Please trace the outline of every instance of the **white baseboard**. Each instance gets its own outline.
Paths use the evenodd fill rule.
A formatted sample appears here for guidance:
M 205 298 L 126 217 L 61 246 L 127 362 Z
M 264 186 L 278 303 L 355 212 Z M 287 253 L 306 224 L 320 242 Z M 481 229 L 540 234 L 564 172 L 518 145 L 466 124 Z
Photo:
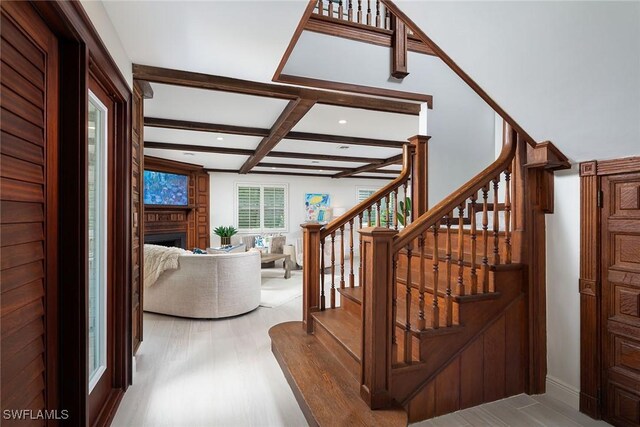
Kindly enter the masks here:
M 546 376 L 546 394 L 564 403 L 577 410 L 579 410 L 579 390 L 554 377 Z

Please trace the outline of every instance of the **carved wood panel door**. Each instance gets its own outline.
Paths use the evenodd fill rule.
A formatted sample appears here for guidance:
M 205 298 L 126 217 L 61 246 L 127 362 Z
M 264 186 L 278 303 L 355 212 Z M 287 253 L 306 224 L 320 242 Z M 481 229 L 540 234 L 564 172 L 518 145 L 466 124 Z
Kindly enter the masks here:
M 604 176 L 602 180 L 603 201 L 602 218 L 602 303 L 601 307 L 602 319 L 602 350 L 603 376 L 602 380 L 603 418 L 616 425 L 627 426 L 640 426 L 640 173 Z

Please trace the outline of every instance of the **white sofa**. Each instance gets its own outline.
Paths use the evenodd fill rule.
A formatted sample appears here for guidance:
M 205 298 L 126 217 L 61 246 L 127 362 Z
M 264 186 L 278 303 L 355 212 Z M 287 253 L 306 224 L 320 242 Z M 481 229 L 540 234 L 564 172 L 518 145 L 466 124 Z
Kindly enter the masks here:
M 192 318 L 219 318 L 242 314 L 257 308 L 260 302 L 261 286 L 261 273 L 260 256 L 258 252 L 244 252 L 228 254 L 189 254 L 179 256 L 179 269 L 164 271 L 155 283 L 144 290 L 143 302 L 145 311 Z

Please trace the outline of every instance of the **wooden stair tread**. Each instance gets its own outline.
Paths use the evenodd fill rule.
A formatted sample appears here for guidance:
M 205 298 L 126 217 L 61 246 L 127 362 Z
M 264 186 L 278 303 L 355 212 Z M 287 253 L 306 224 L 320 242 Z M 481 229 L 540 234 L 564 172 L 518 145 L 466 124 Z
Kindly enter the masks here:
M 327 309 L 323 311 L 313 312 L 314 322 L 318 323 L 337 340 L 337 342 L 343 346 L 351 356 L 359 362 L 361 359 L 362 350 L 361 333 L 361 322 L 359 318 L 340 308 L 334 309 Z
M 272 327 L 269 331 L 272 343 L 272 350 L 310 425 L 363 426 L 406 426 L 408 422 L 406 411 L 399 407 L 372 411 L 360 396 L 360 387 L 358 381 L 354 380 L 343 365 L 339 363 L 313 335 L 309 335 L 303 330 L 302 322 L 285 322 Z
M 351 287 L 347 287 L 337 290 L 341 295 L 361 305 L 363 293 L 363 289 L 360 285 L 352 288 Z

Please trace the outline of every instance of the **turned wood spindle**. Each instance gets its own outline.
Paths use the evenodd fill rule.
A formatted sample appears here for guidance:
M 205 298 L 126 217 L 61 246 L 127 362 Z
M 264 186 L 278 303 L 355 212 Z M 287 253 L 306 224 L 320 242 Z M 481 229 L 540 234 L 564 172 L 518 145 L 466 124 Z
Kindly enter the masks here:
M 362 0 L 358 0 L 357 20 L 357 23 L 362 23 Z
M 433 227 L 433 289 L 432 318 L 432 325 L 433 329 L 439 329 L 439 309 L 438 302 L 439 280 L 439 250 L 438 243 L 439 229 L 440 225 L 439 222 L 436 222 Z
M 331 308 L 335 308 L 335 232 L 331 232 L 331 256 L 330 260 L 331 264 L 330 266 L 331 282 L 330 298 Z
M 393 213 L 394 229 L 398 231 L 398 188 L 397 188 L 395 189 L 394 190 L 394 195 L 393 199 L 394 207 Z
M 350 260 L 349 286 L 350 288 L 354 288 L 355 285 L 354 280 L 354 232 L 353 228 L 354 224 L 354 220 L 350 219 L 349 223 L 350 237 L 350 246 L 349 250 Z
M 404 344 L 404 349 L 405 363 L 410 363 L 412 360 L 412 351 L 411 346 L 412 342 L 411 325 L 411 319 L 412 285 L 411 263 L 412 257 L 412 244 L 409 244 L 406 251 L 407 255 L 406 289 L 405 300 L 405 311 Z
M 345 279 L 344 258 L 344 245 L 345 235 L 344 231 L 345 231 L 344 225 L 343 224 L 340 228 L 340 289 L 344 289 L 345 287 Z
M 446 246 L 445 251 L 446 273 L 446 293 L 445 297 L 446 311 L 446 326 L 451 326 L 453 321 L 452 304 L 452 254 L 451 231 L 451 217 L 449 214 L 445 217 L 446 231 Z
M 391 210 L 390 199 L 390 195 L 386 195 L 388 196 L 385 196 L 385 208 L 386 206 L 385 213 L 385 226 L 386 228 L 390 228 L 391 224 Z
M 405 229 L 409 224 L 409 220 L 408 219 L 409 213 L 407 201 L 408 191 L 408 180 L 404 182 L 403 187 L 404 207 L 403 213 L 404 217 L 404 225 Z
M 425 259 L 426 232 L 419 237 L 419 245 L 420 249 L 419 260 L 419 317 L 417 326 L 420 331 L 424 331 L 426 327 L 425 312 L 425 279 L 426 281 L 425 272 L 425 265 L 424 267 Z
M 348 7 L 347 18 L 349 22 L 353 22 L 353 0 L 348 0 Z
M 390 29 L 391 27 L 391 23 L 390 25 L 391 19 L 390 12 L 387 10 L 385 10 L 385 17 L 384 28 L 386 29 Z
M 366 23 L 367 25 L 371 25 L 372 20 L 371 7 L 371 0 L 367 0 L 367 6 Z
M 380 227 L 381 225 L 381 200 L 378 200 L 375 205 L 376 218 L 375 223 L 376 227 Z
M 482 292 L 485 293 L 489 292 L 489 279 L 488 256 L 488 242 L 489 238 L 488 233 L 488 195 L 489 189 L 488 184 L 482 188 L 483 206 L 482 222 L 483 244 L 483 252 L 481 272 L 482 276 Z
M 320 262 L 321 266 L 320 271 L 320 306 L 321 310 L 325 310 L 326 305 L 325 304 L 325 267 L 324 256 L 325 238 L 321 239 L 320 258 Z
M 378 29 L 381 25 L 380 4 L 380 0 L 376 0 L 376 12 L 375 25 Z
M 340 0 L 338 4 L 338 19 L 342 20 L 343 18 L 344 9 L 343 8 L 343 2 L 344 1 Z
M 363 275 L 362 272 L 363 249 L 362 237 L 359 233 L 358 241 L 359 239 L 359 253 L 360 253 L 358 265 L 359 279 L 359 286 L 362 286 Z M 363 227 L 363 223 L 364 219 L 363 213 L 361 212 L 358 217 L 359 219 L 360 229 L 364 228 Z
M 511 166 L 505 171 L 505 247 L 506 251 L 505 256 L 505 263 L 509 265 L 512 261 L 511 232 Z
M 493 180 L 494 197 L 493 208 L 493 238 L 494 242 L 493 255 L 493 265 L 497 265 L 500 263 L 499 246 L 499 207 L 498 200 L 499 196 L 498 192 L 499 186 L 499 176 Z
M 476 268 L 477 248 L 477 236 L 476 213 L 476 209 L 477 193 L 474 193 L 471 197 L 470 212 L 471 228 L 470 232 L 471 246 L 471 265 L 470 269 L 471 281 L 471 294 L 476 294 L 478 291 L 478 280 Z
M 458 295 L 463 296 L 465 295 L 464 272 L 464 207 L 462 203 L 458 208 L 458 280 L 458 287 L 457 291 Z
M 396 331 L 397 309 L 397 275 L 398 257 L 397 253 L 393 255 L 392 272 L 392 329 L 392 361 L 394 357 L 398 358 L 397 329 Z
M 320 15 L 324 15 L 323 4 L 323 0 L 318 0 L 317 5 L 317 13 Z M 328 0 L 330 1 L 332 0 Z
M 334 4 L 332 0 L 328 0 L 328 17 L 329 17 L 333 18 L 334 12 Z

